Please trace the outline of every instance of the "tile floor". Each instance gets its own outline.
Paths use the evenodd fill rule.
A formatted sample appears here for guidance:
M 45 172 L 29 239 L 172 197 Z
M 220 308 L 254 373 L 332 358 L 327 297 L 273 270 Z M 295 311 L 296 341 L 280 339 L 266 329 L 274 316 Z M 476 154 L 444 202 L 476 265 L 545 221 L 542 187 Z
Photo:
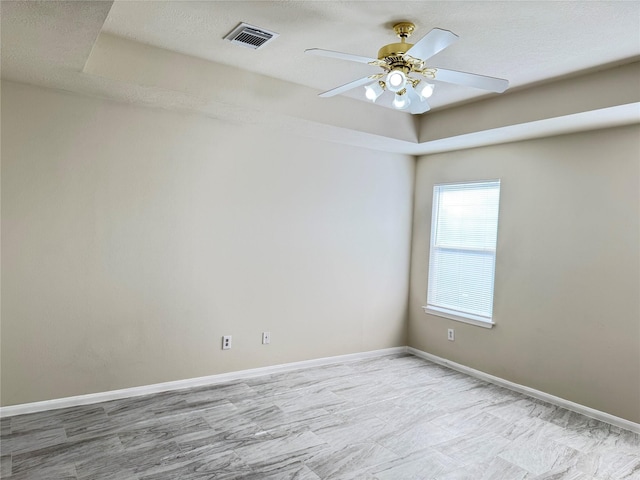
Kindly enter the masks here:
M 488 479 L 505 480 L 540 479 L 593 480 L 640 479 L 640 435 L 630 432 L 530 398 L 409 355 L 393 355 L 191 389 L 1 419 L 0 456 L 0 477 L 14 480 L 65 479 L 163 480 L 220 479 L 271 480 L 365 480 Z

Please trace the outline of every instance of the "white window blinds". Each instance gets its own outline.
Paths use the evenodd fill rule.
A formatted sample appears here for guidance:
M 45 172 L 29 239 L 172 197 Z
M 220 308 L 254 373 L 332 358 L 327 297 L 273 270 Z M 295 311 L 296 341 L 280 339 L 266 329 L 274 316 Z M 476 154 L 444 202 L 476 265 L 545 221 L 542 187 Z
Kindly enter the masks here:
M 435 185 L 434 189 L 427 301 L 427 311 L 434 313 L 442 313 L 483 322 L 492 323 L 495 261 L 500 190 L 500 180 L 485 182 Z

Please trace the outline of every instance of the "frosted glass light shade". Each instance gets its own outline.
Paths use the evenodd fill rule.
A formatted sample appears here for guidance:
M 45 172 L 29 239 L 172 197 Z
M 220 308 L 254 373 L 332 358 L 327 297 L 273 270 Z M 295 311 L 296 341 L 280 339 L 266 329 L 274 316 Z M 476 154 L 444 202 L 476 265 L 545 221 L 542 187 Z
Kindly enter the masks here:
M 380 82 L 377 81 L 365 86 L 365 95 L 368 100 L 375 102 L 380 95 L 384 92 L 384 89 Z
M 392 103 L 393 106 L 397 109 L 403 109 L 407 108 L 410 104 L 411 102 L 405 90 L 404 94 L 396 94 Z
M 386 83 L 389 90 L 393 92 L 397 92 L 401 90 L 405 87 L 406 83 L 406 75 L 400 70 L 392 70 L 387 76 Z
M 433 93 L 435 85 L 428 83 L 424 81 L 420 81 L 414 88 L 416 92 L 422 99 L 426 99 L 430 97 Z

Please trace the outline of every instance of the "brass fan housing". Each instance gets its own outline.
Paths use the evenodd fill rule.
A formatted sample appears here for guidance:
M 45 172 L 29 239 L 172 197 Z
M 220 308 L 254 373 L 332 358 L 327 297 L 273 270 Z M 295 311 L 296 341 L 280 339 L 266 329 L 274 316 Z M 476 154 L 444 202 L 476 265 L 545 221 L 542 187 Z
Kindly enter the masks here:
M 415 29 L 415 25 L 410 22 L 401 22 L 394 25 L 393 28 L 397 36 L 401 39 L 401 43 L 394 43 L 383 46 L 378 53 L 378 59 L 383 60 L 389 57 L 400 57 L 406 53 L 414 44 L 406 43 L 406 39 L 412 34 Z

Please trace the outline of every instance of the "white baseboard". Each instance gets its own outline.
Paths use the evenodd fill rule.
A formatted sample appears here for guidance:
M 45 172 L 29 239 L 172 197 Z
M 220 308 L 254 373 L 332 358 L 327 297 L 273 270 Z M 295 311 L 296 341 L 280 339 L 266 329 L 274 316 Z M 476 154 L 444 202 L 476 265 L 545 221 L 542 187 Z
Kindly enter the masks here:
M 640 424 L 563 399 L 541 391 L 506 380 L 411 347 L 395 347 L 384 349 L 322 358 L 258 368 L 149 385 L 43 401 L 9 406 L 0 407 L 0 417 L 5 417 L 91 404 L 150 394 L 216 384 L 260 376 L 302 369 L 401 353 L 409 353 L 413 355 L 471 376 L 544 401 L 633 432 L 640 433 Z
M 207 376 L 115 390 L 29 403 L 0 407 L 0 418 L 44 411 L 91 404 L 120 399 L 188 388 L 211 385 L 243 379 L 313 367 L 402 353 L 406 353 L 408 347 L 395 347 L 384 349 L 315 359 L 290 363 Z
M 546 402 L 606 423 L 640 434 L 640 424 L 561 398 L 535 389 L 518 384 L 448 360 L 411 347 L 407 347 L 407 352 L 411 354 L 468 375 L 488 382 L 538 399 Z

